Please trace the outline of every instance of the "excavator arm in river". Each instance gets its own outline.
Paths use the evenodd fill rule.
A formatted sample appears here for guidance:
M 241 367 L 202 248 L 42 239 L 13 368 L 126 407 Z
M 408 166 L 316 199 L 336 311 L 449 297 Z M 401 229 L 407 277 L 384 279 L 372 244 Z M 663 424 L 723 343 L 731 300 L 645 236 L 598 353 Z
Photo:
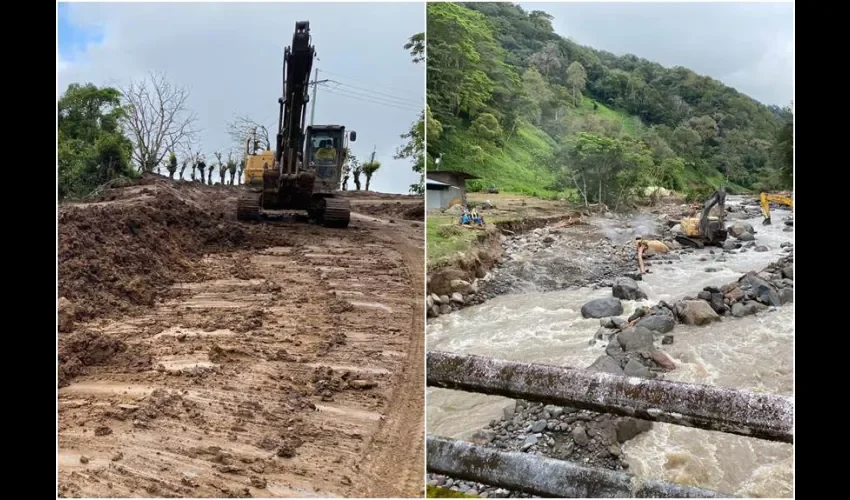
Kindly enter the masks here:
M 720 190 L 715 191 L 710 198 L 705 201 L 699 218 L 683 218 L 680 223 L 684 234 L 675 238 L 681 244 L 697 248 L 701 248 L 706 245 L 713 246 L 720 246 L 726 241 L 728 234 L 725 224 L 725 203 L 726 193 L 725 188 L 721 186 Z M 711 211 L 717 205 L 719 216 L 710 216 Z
M 774 202 L 788 206 L 791 208 L 793 214 L 793 199 L 787 196 L 776 194 L 770 194 L 762 192 L 760 196 L 760 202 L 761 208 L 764 218 L 763 225 L 771 225 L 770 202 Z

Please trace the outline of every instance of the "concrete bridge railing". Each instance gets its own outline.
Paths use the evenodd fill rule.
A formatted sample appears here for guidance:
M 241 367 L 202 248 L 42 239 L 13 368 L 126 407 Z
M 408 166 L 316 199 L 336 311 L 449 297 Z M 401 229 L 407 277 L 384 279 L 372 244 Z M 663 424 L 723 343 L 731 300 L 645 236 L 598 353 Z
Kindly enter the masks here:
M 565 367 L 507 361 L 478 356 L 430 351 L 427 356 L 427 385 L 431 386 L 526 400 L 740 435 L 767 440 L 793 443 L 794 398 L 711 386 L 632 377 Z M 464 442 L 429 435 L 427 439 L 427 465 L 428 471 L 541 496 L 569 498 L 616 497 L 698 498 L 729 496 L 707 490 L 651 480 L 641 480 L 632 474 L 576 465 L 569 462 L 515 452 L 505 452 Z

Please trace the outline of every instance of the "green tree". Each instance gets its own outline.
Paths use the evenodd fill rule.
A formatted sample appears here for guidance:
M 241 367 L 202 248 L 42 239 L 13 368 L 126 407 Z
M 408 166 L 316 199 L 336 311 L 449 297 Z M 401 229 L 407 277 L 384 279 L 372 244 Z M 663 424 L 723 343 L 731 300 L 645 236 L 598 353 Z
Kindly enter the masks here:
M 495 141 L 502 135 L 502 130 L 496 117 L 489 113 L 484 113 L 475 118 L 470 127 L 470 131 L 477 137 L 487 143 Z
M 474 114 L 484 108 L 492 93 L 493 83 L 482 66 L 481 54 L 480 50 L 482 45 L 494 43 L 491 29 L 483 15 L 465 8 L 456 3 L 427 3 L 428 76 L 426 85 L 430 105 L 439 120 L 443 121 L 444 117 L 453 117 L 463 113 Z
M 531 61 L 540 71 L 544 75 L 548 76 L 553 72 L 561 68 L 560 52 L 558 46 L 555 42 L 549 42 L 544 46 L 542 50 L 532 55 Z
M 365 190 L 368 191 L 370 190 L 370 185 L 372 177 L 376 171 L 380 169 L 381 165 L 380 161 L 374 160 L 366 163 L 362 165 L 362 172 L 365 176 L 366 180 L 365 186 Z
M 553 100 L 554 95 L 541 74 L 535 67 L 529 67 L 522 75 L 522 116 L 533 124 L 540 125 L 542 117 L 542 111 L 547 104 Z
M 581 102 L 582 97 L 582 93 L 585 89 L 587 81 L 587 75 L 585 69 L 578 61 L 574 61 L 567 69 L 567 81 L 573 101 L 573 105 L 576 106 Z
M 425 32 L 421 33 L 418 33 L 410 37 L 408 42 L 404 45 L 404 49 L 409 51 L 413 63 L 419 63 L 425 61 Z
M 178 161 L 175 153 L 172 150 L 169 154 L 167 169 L 169 173 L 169 179 L 173 179 L 178 167 Z
M 120 104 L 121 95 L 118 90 L 108 87 L 99 88 L 92 84 L 71 84 L 60 98 L 58 104 L 58 198 L 63 199 L 69 196 L 79 196 L 87 194 L 97 187 L 116 178 L 132 176 L 129 160 L 132 143 L 120 132 L 119 123 L 126 112 Z
M 631 138 L 620 139 L 584 133 L 580 133 L 566 153 L 570 174 L 574 184 L 584 198 L 586 204 L 591 201 L 613 206 L 615 210 L 632 195 L 646 185 L 647 175 L 653 165 L 651 152 L 645 144 Z
M 427 105 L 425 110 L 421 113 L 418 120 L 412 124 L 409 130 L 400 136 L 407 142 L 396 150 L 394 159 L 413 159 L 412 170 L 419 175 L 419 182 L 410 185 L 409 189 L 411 193 L 424 194 L 424 175 L 426 163 L 425 143 L 426 113 L 428 122 L 429 139 L 432 135 L 432 126 L 435 133 L 434 138 L 439 137 L 441 126 L 432 115 Z M 412 36 L 404 47 L 408 51 L 409 49 L 414 65 L 425 60 L 425 35 L 421 33 Z M 367 174 L 367 191 L 371 174 Z M 359 190 L 359 177 L 356 182 Z M 349 172 L 352 167 L 349 163 Z M 347 186 L 347 174 L 345 183 Z

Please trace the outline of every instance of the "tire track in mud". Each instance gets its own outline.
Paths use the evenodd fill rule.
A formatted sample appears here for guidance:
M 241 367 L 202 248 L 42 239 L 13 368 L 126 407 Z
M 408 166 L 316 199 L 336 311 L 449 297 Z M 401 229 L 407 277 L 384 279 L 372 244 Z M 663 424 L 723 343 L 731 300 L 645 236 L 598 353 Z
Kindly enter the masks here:
M 371 479 L 367 494 L 371 497 L 424 497 L 425 454 L 424 441 L 425 377 L 424 364 L 424 252 L 403 239 L 398 233 L 391 233 L 391 237 L 403 256 L 409 273 L 411 305 L 413 309 L 410 330 L 410 348 L 400 380 L 395 390 L 386 418 L 370 444 L 365 465 L 366 473 Z
M 140 316 L 83 326 L 106 336 L 123 340 L 134 352 L 150 356 L 155 369 L 132 373 L 109 365 L 93 367 L 59 391 L 59 496 L 128 497 L 138 496 L 245 497 L 420 496 L 424 486 L 424 362 L 422 249 L 404 242 L 396 230 L 369 222 L 344 232 L 281 224 L 281 230 L 292 231 L 295 245 L 235 254 L 254 276 L 176 286 L 184 295 Z M 231 261 L 215 255 L 206 257 L 203 265 L 224 267 Z

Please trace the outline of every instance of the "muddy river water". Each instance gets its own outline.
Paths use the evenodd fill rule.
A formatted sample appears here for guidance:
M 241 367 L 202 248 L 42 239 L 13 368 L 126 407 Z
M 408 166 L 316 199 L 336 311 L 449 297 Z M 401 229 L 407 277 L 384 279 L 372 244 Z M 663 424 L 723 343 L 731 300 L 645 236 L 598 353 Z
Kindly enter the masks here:
M 585 289 L 505 295 L 430 321 L 427 330 L 427 349 L 491 356 L 511 360 L 586 367 L 604 352 L 606 340 L 590 344 L 600 320 L 581 318 L 580 307 L 589 300 L 610 295 L 610 288 Z M 793 497 L 793 445 L 656 423 L 651 430 L 624 444 L 623 450 L 632 472 L 640 476 L 699 486 L 728 494 L 753 497 Z M 791 303 L 778 309 L 739 319 L 727 319 L 706 327 L 676 326 L 674 344 L 663 346 L 678 366 L 665 377 L 669 380 L 706 384 L 793 396 L 794 308 Z M 786 253 L 780 246 L 785 241 L 793 242 L 794 232 L 783 232 L 784 222 L 791 212 L 773 209 L 773 226 L 762 226 L 760 217 L 742 219 L 756 228 L 756 244 L 768 246 L 769 251 L 726 254 L 719 261 L 720 251 L 701 250 L 684 255 L 672 264 L 655 263 L 640 285 L 649 297 L 647 301 L 624 301 L 624 318 L 640 305 L 651 305 L 663 300 L 670 302 L 687 295 L 694 295 L 707 285 L 719 286 L 737 279 L 743 272 L 760 270 Z M 449 390 L 428 388 L 428 433 L 464 439 L 500 416 L 507 399 Z M 609 238 L 626 241 L 640 231 L 641 223 L 626 229 L 609 219 L 590 220 Z M 727 204 L 740 202 L 731 196 Z

